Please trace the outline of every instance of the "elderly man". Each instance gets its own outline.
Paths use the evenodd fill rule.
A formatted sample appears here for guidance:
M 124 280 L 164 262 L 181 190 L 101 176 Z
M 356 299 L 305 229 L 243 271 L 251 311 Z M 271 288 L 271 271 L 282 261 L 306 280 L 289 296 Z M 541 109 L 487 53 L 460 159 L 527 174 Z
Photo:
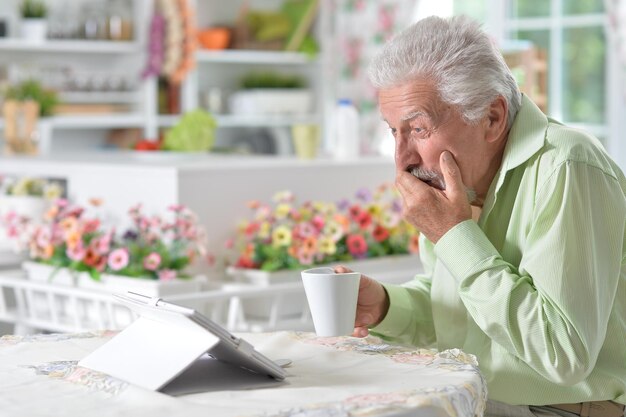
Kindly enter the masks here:
M 416 23 L 387 44 L 371 65 L 370 75 L 379 92 L 379 108 L 395 139 L 396 184 L 403 198 L 405 218 L 421 231 L 421 256 L 426 272 L 402 286 L 383 285 L 367 277 L 362 277 L 354 336 L 365 336 L 370 331 L 390 340 L 419 346 L 434 345 L 440 349 L 457 347 L 476 355 L 488 383 L 490 401 L 485 415 L 528 416 L 623 416 L 626 399 L 626 178 L 595 138 L 546 117 L 528 98 L 521 94 L 512 75 L 496 48 L 475 22 L 461 16 L 445 20 L 433 16 Z

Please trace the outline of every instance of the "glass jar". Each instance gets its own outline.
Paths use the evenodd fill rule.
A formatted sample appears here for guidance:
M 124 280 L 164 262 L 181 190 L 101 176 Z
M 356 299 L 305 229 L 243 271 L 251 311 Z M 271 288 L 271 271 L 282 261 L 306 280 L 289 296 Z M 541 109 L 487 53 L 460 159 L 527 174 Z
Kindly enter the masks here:
M 106 9 L 103 1 L 99 1 L 90 0 L 83 4 L 82 11 L 82 38 L 89 40 L 104 40 L 108 39 L 108 30 Z
M 133 38 L 133 16 L 132 5 L 129 0 L 110 0 L 108 7 L 108 36 L 110 40 L 117 41 L 131 41 Z

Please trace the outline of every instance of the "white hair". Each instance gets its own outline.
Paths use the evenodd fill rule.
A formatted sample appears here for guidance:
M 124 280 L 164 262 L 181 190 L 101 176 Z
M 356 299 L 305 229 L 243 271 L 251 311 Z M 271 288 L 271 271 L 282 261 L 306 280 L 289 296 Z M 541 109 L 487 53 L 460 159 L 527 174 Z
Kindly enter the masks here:
M 507 66 L 502 56 L 486 33 L 482 31 L 478 23 L 465 16 L 458 16 L 446 19 L 432 16 L 417 22 L 393 38 L 373 60 L 369 68 L 369 77 L 376 88 L 396 87 L 415 79 L 423 77 L 434 81 L 440 97 L 444 102 L 457 108 L 466 122 L 471 124 L 477 122 L 486 115 L 490 104 L 499 96 L 503 96 L 508 105 L 508 127 L 510 127 L 521 105 L 521 92 L 510 70 Z

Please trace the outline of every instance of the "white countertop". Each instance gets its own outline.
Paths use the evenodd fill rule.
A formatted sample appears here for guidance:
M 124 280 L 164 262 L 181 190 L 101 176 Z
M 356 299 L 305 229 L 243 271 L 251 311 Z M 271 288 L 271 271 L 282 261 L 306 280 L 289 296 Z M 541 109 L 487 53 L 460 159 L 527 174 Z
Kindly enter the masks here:
M 41 156 L 6 156 L 0 157 L 0 175 L 5 171 L 10 171 L 14 173 L 26 172 L 30 174 L 40 174 L 53 175 L 58 173 L 84 169 L 111 168 L 137 170 L 167 170 L 174 169 L 178 171 L 219 170 L 234 168 L 288 168 L 358 166 L 391 166 L 393 162 L 392 158 L 376 156 L 347 160 L 337 160 L 329 158 L 321 158 L 310 160 L 303 160 L 292 157 L 282 157 L 259 155 L 235 155 L 199 153 L 114 151 L 103 151 L 87 153 L 64 153 Z

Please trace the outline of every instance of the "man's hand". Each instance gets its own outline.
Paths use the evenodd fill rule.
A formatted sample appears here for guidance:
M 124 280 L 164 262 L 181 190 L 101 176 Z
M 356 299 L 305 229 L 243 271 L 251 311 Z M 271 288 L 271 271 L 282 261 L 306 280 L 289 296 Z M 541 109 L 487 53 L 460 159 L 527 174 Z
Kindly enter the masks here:
M 361 274 L 354 331 L 352 336 L 357 337 L 364 337 L 369 334 L 368 327 L 380 323 L 387 313 L 389 306 L 389 298 L 383 286 L 377 281 Z M 335 272 L 340 273 L 353 272 L 344 266 L 339 266 L 335 268 Z
M 472 218 L 471 208 L 461 176 L 460 171 L 451 153 L 445 150 L 440 156 L 440 166 L 446 185 L 446 190 L 439 190 L 424 183 L 408 172 L 398 169 L 396 175 L 396 186 L 403 198 L 403 214 L 405 219 L 412 224 L 432 242 L 436 243 L 446 232 L 459 223 Z

